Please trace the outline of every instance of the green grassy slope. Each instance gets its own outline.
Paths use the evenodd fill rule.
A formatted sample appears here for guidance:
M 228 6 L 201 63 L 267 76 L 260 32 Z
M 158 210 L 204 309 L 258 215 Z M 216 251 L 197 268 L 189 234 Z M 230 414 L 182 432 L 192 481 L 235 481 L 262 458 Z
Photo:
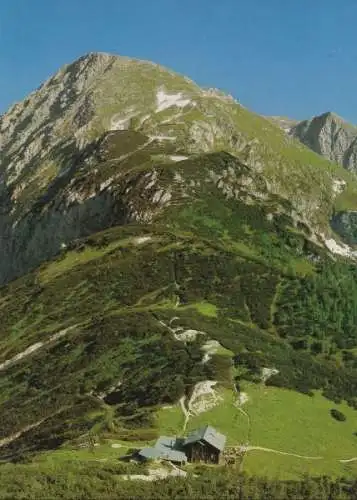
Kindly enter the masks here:
M 317 393 L 310 397 L 288 390 L 270 387 L 260 384 L 244 383 L 241 388 L 249 399 L 240 409 L 234 404 L 237 397 L 232 391 L 223 388 L 217 389 L 217 394 L 222 398 L 214 408 L 191 417 L 187 429 L 190 430 L 209 423 L 227 435 L 227 447 L 247 445 L 253 448 L 245 453 L 241 469 L 252 475 L 285 479 L 326 474 L 332 477 L 355 477 L 357 461 L 350 460 L 357 457 L 356 412 L 345 404 L 336 405 Z M 182 434 L 182 411 L 178 405 L 171 408 L 163 408 L 158 412 L 157 424 L 163 433 Z M 339 422 L 332 418 L 330 412 L 331 408 L 336 408 L 346 416 L 346 421 Z
M 275 367 L 280 371 L 268 383 L 306 392 L 319 389 L 332 399 L 345 399 L 353 406 L 356 385 L 354 320 L 356 295 L 349 263 L 333 262 L 323 251 L 308 240 L 309 228 L 297 224 L 289 213 L 290 205 L 282 199 L 265 194 L 264 204 L 258 194 L 264 191 L 264 183 L 257 189 L 254 204 L 225 200 L 222 183 L 215 188 L 201 186 L 199 198 L 195 185 L 188 194 L 192 203 L 166 209 L 166 223 L 117 227 L 78 242 L 51 262 L 45 263 L 33 273 L 17 280 L 1 290 L 0 303 L 1 344 L 0 363 L 14 361 L 1 366 L 0 397 L 0 415 L 1 419 L 0 454 L 3 459 L 19 458 L 37 451 L 55 448 L 90 432 L 133 436 L 134 429 L 142 429 L 141 439 L 153 439 L 159 431 L 154 417 L 158 406 L 175 404 L 183 394 L 189 394 L 196 383 L 203 380 L 217 380 L 231 388 L 229 348 L 233 357 L 236 380 L 260 380 L 262 367 Z M 241 181 L 248 172 L 225 156 L 209 157 L 202 168 L 235 167 L 234 174 L 241 198 L 246 199 Z M 201 330 L 206 334 L 188 343 L 177 340 L 168 326 L 175 315 L 181 328 Z M 203 365 L 202 344 L 209 338 L 218 340 L 224 348 Z M 177 171 L 187 175 L 198 164 L 187 161 Z M 340 301 L 338 312 L 330 312 L 330 301 Z M 312 314 L 301 321 L 300 310 L 310 308 Z M 283 316 L 287 300 L 290 308 L 288 326 Z M 310 303 L 304 304 L 304 291 L 308 288 Z M 315 317 L 320 317 L 319 330 L 314 329 Z M 336 328 L 344 345 L 336 341 Z M 163 175 L 172 175 L 168 165 Z M 13 358 L 22 353 L 23 359 Z

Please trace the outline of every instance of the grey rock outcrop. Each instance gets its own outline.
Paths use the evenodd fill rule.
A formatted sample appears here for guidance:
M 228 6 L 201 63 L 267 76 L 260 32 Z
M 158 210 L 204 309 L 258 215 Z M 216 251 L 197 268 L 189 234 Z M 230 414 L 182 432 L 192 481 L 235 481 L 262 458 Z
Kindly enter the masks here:
M 334 113 L 328 112 L 308 120 L 303 121 L 290 127 L 288 133 L 298 139 L 305 145 L 317 153 L 334 162 L 339 164 L 348 170 L 357 173 L 357 128 L 346 122 Z

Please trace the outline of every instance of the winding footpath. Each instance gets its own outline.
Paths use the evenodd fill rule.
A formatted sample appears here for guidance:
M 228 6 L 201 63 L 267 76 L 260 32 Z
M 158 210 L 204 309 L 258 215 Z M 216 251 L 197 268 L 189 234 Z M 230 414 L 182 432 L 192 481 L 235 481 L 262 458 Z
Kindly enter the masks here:
M 241 446 L 239 451 L 245 452 L 252 451 L 256 450 L 269 452 L 282 455 L 291 456 L 303 459 L 310 460 L 321 460 L 325 458 L 321 456 L 306 456 L 288 452 L 281 451 L 263 447 L 257 446 Z
M 181 408 L 184 415 L 184 422 L 182 432 L 185 433 L 187 426 L 189 420 L 190 414 L 185 405 L 186 397 L 187 396 L 182 396 L 179 401 L 180 403 Z
M 339 462 L 344 463 L 348 463 L 352 462 L 357 461 L 357 457 L 352 457 L 354 458 L 346 459 L 340 459 Z

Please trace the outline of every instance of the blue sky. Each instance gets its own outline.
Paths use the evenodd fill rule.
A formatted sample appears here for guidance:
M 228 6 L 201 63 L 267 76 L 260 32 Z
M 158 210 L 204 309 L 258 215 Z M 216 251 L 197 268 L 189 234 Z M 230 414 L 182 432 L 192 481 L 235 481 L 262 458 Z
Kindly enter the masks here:
M 281 115 L 301 119 L 327 111 L 334 111 L 357 125 L 357 0 L 110 0 L 0 0 L 0 112 L 4 112 L 10 104 L 23 98 L 63 65 L 90 51 L 110 52 L 155 61 L 187 75 L 202 85 L 220 88 L 234 95 L 241 103 L 259 113 Z

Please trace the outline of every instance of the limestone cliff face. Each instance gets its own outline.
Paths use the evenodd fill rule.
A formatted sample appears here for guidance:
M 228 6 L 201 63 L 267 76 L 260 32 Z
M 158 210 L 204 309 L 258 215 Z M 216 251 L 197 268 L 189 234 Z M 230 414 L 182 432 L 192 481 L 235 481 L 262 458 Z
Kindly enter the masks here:
M 335 200 L 343 195 L 344 189 L 355 189 L 353 181 L 337 168 L 323 168 L 326 162 L 290 138 L 267 120 L 246 110 L 232 98 L 214 89 L 203 89 L 187 78 L 150 62 L 103 54 L 89 54 L 66 66 L 21 102 L 14 105 L 0 119 L 0 284 L 11 280 L 52 257 L 73 240 L 111 226 L 131 222 L 151 222 L 163 211 L 165 206 L 184 195 L 193 180 L 186 178 L 180 185 L 159 175 L 165 165 L 220 151 L 234 155 L 250 169 L 252 177 L 263 175 L 270 191 L 288 198 L 311 226 L 326 231 Z M 355 157 L 351 149 L 350 162 Z M 323 147 L 328 150 L 327 138 Z
M 357 173 L 357 127 L 353 127 L 338 116 L 329 112 L 316 117 L 309 120 L 303 121 L 291 127 L 289 133 L 300 140 L 304 144 L 312 150 L 330 160 L 338 163 L 348 170 Z

